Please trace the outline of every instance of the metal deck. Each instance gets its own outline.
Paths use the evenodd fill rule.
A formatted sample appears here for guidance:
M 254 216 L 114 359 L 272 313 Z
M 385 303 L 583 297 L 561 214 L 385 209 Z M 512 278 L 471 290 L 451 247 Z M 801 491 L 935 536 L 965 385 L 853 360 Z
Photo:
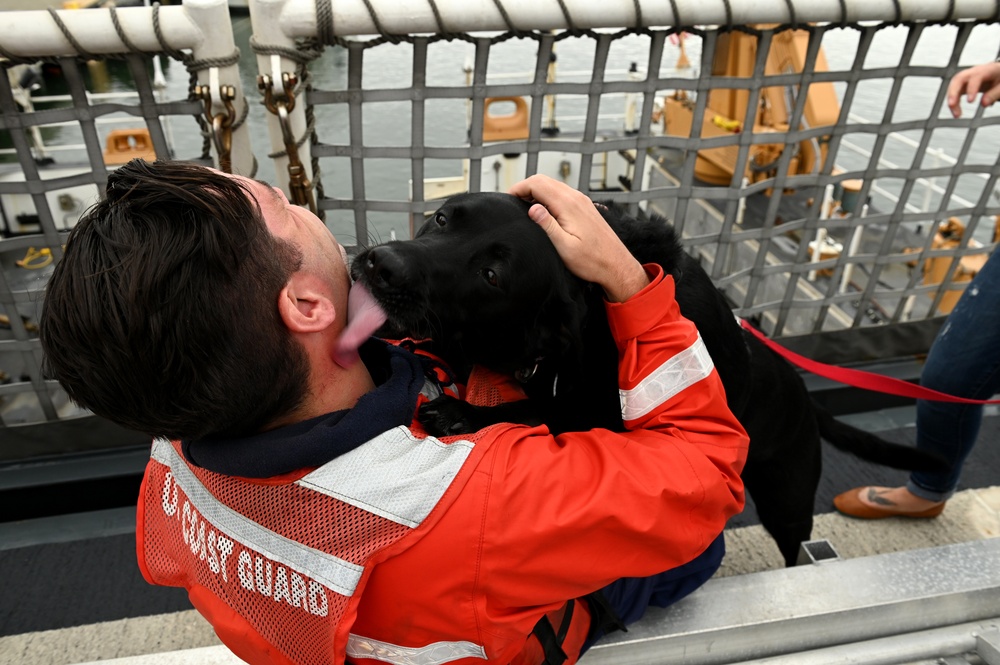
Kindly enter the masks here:
M 582 661 L 588 665 L 683 663 L 687 665 L 718 665 L 740 663 L 813 665 L 839 663 L 909 663 L 921 660 L 963 656 L 973 651 L 989 665 L 1000 664 L 1000 539 L 986 540 L 856 559 L 823 561 L 805 566 L 711 580 L 696 593 L 667 609 L 652 608 L 641 622 L 598 643 Z

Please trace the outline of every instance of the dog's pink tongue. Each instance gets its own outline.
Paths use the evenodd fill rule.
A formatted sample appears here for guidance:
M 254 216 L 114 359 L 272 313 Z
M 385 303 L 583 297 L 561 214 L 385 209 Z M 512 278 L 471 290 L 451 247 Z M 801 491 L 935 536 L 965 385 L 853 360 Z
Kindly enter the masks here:
M 367 290 L 362 284 L 355 282 L 351 287 L 349 294 L 347 320 L 347 324 L 338 341 L 334 353 L 334 360 L 343 367 L 348 367 L 358 360 L 358 348 L 388 319 L 386 314 Z

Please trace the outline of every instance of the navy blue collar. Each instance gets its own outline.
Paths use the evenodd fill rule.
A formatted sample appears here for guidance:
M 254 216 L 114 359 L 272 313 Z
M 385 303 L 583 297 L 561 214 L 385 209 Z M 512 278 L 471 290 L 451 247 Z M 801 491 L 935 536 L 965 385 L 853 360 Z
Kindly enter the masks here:
M 183 453 L 190 463 L 217 473 L 252 478 L 267 478 L 306 468 L 317 467 L 351 450 L 384 432 L 400 425 L 410 425 L 414 416 L 418 396 L 425 383 L 424 364 L 420 358 L 406 350 L 377 340 L 369 340 L 360 349 L 361 357 L 377 385 L 376 389 L 364 395 L 353 408 L 334 412 L 291 425 L 240 439 L 183 441 Z

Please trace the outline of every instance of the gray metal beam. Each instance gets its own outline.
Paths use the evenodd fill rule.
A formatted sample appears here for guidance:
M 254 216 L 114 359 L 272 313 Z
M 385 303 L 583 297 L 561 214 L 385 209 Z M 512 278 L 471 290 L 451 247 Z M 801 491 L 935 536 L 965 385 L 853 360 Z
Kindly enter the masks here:
M 999 617 L 988 622 L 969 623 L 859 642 L 743 662 L 734 665 L 909 665 L 922 662 L 940 662 L 940 658 L 949 657 L 954 663 L 967 664 L 968 660 L 961 657 L 962 653 L 982 655 L 979 637 L 982 632 L 995 631 Z M 991 661 L 983 659 L 987 665 L 992 665 Z
M 644 619 L 624 632 L 607 637 L 590 650 L 582 661 L 583 665 L 677 663 L 688 665 L 718 665 L 778 656 L 976 622 L 995 621 L 1000 610 L 1000 538 L 853 559 L 829 561 L 811 565 L 710 580 L 702 589 L 667 609 L 651 608 Z M 944 651 L 939 656 L 953 655 L 962 651 Z

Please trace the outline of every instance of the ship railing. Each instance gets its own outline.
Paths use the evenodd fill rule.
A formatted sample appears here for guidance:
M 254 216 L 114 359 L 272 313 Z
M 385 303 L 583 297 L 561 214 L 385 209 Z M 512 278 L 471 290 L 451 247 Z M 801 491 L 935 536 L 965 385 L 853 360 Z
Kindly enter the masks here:
M 267 112 L 269 145 L 278 184 L 316 210 L 343 241 L 363 244 L 388 235 L 400 222 L 437 208 L 420 184 L 462 173 L 465 190 L 505 189 L 491 165 L 517 154 L 517 166 L 503 173 L 511 180 L 539 171 L 558 173 L 568 163 L 567 182 L 597 198 L 612 198 L 638 215 L 664 211 L 740 314 L 790 344 L 843 331 L 873 338 L 868 357 L 922 353 L 976 264 L 994 245 L 991 229 L 1000 206 L 995 200 L 999 116 L 967 104 L 959 120 L 942 111 L 947 81 L 963 67 L 996 58 L 996 6 L 983 0 L 917 0 L 905 3 L 843 3 L 838 0 L 730 0 L 724 4 L 679 0 L 672 3 L 498 0 L 338 3 L 336 22 L 330 0 L 251 0 L 250 12 L 258 73 L 289 113 Z M 158 102 L 144 72 L 150 53 L 182 60 L 211 95 L 227 84 L 236 87 L 236 109 L 244 108 L 228 15 L 223 0 L 187 0 L 182 6 L 4 13 L 14 28 L 0 34 L 0 55 L 13 62 L 54 59 L 81 81 L 80 66 L 89 57 L 121 53 L 135 71 L 141 107 L 128 109 L 147 124 L 158 154 L 168 154 L 161 117 L 205 115 L 198 98 Z M 94 122 L 126 105 L 89 101 L 78 83 L 72 108 L 24 113 L 0 90 L 1 128 L 12 129 L 26 183 L 0 183 L 0 194 L 28 195 L 39 207 L 40 235 L 4 239 L 3 256 L 12 257 L 42 246 L 58 261 L 65 234 L 47 197 L 55 189 L 107 181 Z M 53 121 L 80 121 L 90 169 L 54 180 L 41 178 L 21 129 Z M 35 317 L 41 298 L 2 281 L 0 305 L 12 321 L 8 349 L 34 370 L 7 372 L 43 392 L 51 388 L 37 371 L 38 346 L 19 316 Z M 489 99 L 505 95 L 529 101 L 527 133 L 508 141 L 484 141 L 484 109 Z M 637 109 L 635 132 L 602 121 L 602 101 L 612 94 L 633 94 Z M 545 135 L 545 99 L 556 99 L 561 112 L 586 118 L 576 135 Z M 652 116 L 680 91 L 690 130 L 664 128 Z M 256 168 L 243 125 L 234 133 L 230 169 L 250 176 Z M 723 76 L 715 65 L 742 35 L 751 41 L 740 71 Z M 813 98 L 835 86 L 836 121 L 814 122 Z M 548 65 L 557 47 L 566 71 L 589 70 L 588 81 L 548 80 Z M 473 51 L 472 72 L 443 76 L 428 63 L 464 60 Z M 698 76 L 678 74 L 679 40 L 685 35 Z M 728 168 L 719 184 L 706 184 L 701 176 L 706 155 Z M 775 67 L 769 58 L 797 39 L 797 66 Z M 741 109 L 724 116 L 713 99 L 721 91 L 744 101 Z M 906 329 L 909 343 L 890 349 L 877 335 L 888 329 Z M 859 122 L 858 102 L 881 95 L 874 122 Z M 953 217 L 966 227 L 960 239 L 937 237 L 936 228 Z M 904 134 L 916 142 L 905 155 L 892 154 L 892 134 Z M 761 127 L 761 114 L 772 114 L 778 96 L 787 102 L 786 114 Z M 955 165 L 927 158 L 938 148 L 951 148 Z M 508 70 L 532 72 L 521 80 L 497 80 L 495 74 Z M 199 159 L 224 165 L 211 141 Z M 374 70 L 391 65 L 391 80 L 372 83 Z M 638 51 L 639 75 L 621 75 Z M 388 108 L 397 133 L 379 131 Z M 299 183 L 291 183 L 289 162 L 301 163 Z M 847 144 L 864 146 L 871 156 L 857 158 Z M 859 184 L 848 206 L 845 193 L 851 183 Z M 853 342 L 836 346 L 856 351 L 867 346 Z M 929 196 L 919 190 L 924 182 L 936 183 Z M 895 202 L 875 196 L 882 191 L 894 194 Z
M 985 252 L 992 251 L 998 169 L 994 150 L 985 156 L 975 148 L 997 144 L 1000 117 L 967 104 L 964 117 L 954 120 L 943 106 L 947 83 L 961 68 L 997 57 L 994 4 L 939 0 L 848 5 L 835 0 L 702 3 L 567 2 L 548 4 L 521 1 L 429 2 L 426 7 L 374 1 L 353 8 L 337 5 L 337 21 L 324 0 L 251 0 L 250 7 L 260 72 L 297 71 L 307 103 L 296 108 L 290 123 L 315 196 L 315 207 L 339 236 L 362 244 L 389 234 L 378 229 L 408 215 L 418 218 L 438 205 L 419 184 L 447 179 L 447 163 L 471 192 L 507 186 L 489 167 L 509 153 L 522 156 L 508 180 L 541 170 L 554 157 L 574 164 L 567 181 L 592 195 L 613 198 L 634 212 L 667 211 L 693 253 L 714 259 L 705 266 L 741 315 L 759 322 L 769 334 L 789 340 L 850 329 L 876 336 L 890 324 L 913 331 L 911 348 L 924 350 Z M 503 142 L 483 141 L 483 111 L 488 99 L 516 95 L 530 101 L 530 121 L 525 135 Z M 607 98 L 632 93 L 638 100 L 637 134 L 606 135 Z M 676 91 L 687 93 L 691 131 L 659 131 L 650 117 Z M 544 99 L 555 97 L 563 115 L 583 117 L 582 130 L 571 138 L 545 135 Z M 720 114 L 712 98 L 721 90 L 753 101 L 723 122 L 753 130 L 718 132 L 710 127 Z M 740 34 L 753 37 L 742 70 L 722 76 L 716 66 Z M 409 129 L 399 141 L 372 131 L 373 110 L 391 104 L 398 125 Z M 441 77 L 428 63 L 464 59 L 468 50 L 475 52 L 470 79 Z M 839 110 L 828 124 L 813 122 L 813 97 L 834 86 Z M 714 153 L 731 168 L 718 187 L 699 179 L 702 157 Z M 328 65 L 322 50 L 330 48 L 347 68 L 335 85 L 308 77 Z M 758 121 L 778 89 L 787 101 L 787 115 L 763 129 Z M 698 76 L 678 75 L 676 38 L 685 34 Z M 393 83 L 371 82 L 388 49 L 400 54 Z M 776 67 L 768 58 L 802 35 L 795 67 Z M 589 72 L 585 80 L 549 79 L 547 66 L 557 47 L 561 70 Z M 965 227 L 960 240 L 937 237 L 938 225 L 954 217 Z M 592 174 L 604 159 L 605 187 L 623 180 L 631 186 L 609 194 L 596 185 Z M 382 187 L 380 164 L 396 164 L 402 172 L 397 186 Z M 622 77 L 636 42 L 641 42 L 640 77 Z M 431 124 L 459 127 L 454 139 L 429 141 Z M 883 101 L 863 114 L 857 108 L 878 86 Z M 696 216 L 718 217 L 718 223 L 699 231 L 687 226 Z M 653 177 L 667 154 L 678 158 L 668 177 Z M 270 127 L 273 151 L 285 146 L 276 119 Z M 843 205 L 841 192 L 855 182 L 854 205 Z M 276 159 L 278 180 L 287 179 L 287 158 Z M 769 146 L 775 156 L 769 168 L 757 169 Z M 519 80 L 498 76 L 509 70 L 530 72 Z M 935 158 L 938 149 L 949 149 L 955 162 Z M 718 214 L 697 212 L 707 200 Z M 614 171 L 615 154 L 627 157 Z M 289 51 L 305 41 L 308 52 Z
M 75 419 L 88 414 L 72 404 L 57 383 L 43 376 L 37 326 L 46 278 L 61 257 L 66 236 L 80 214 L 104 189 L 109 174 L 99 127 L 110 119 L 126 117 L 146 131 L 157 156 L 182 158 L 211 165 L 219 160 L 206 146 L 197 154 L 171 155 L 168 121 L 175 123 L 174 130 L 210 137 L 208 119 L 228 111 L 222 93 L 231 93 L 234 109 L 245 112 L 231 123 L 232 161 L 242 173 L 251 174 L 254 163 L 244 119 L 247 107 L 236 66 L 238 55 L 226 0 L 186 0 L 183 5 L 142 7 L 1 11 L 0 60 L 12 85 L 0 85 L 0 127 L 9 137 L 16 159 L 2 166 L 10 171 L 0 180 L 0 195 L 6 207 L 0 225 L 0 432 L 0 461 L 60 452 L 68 444 L 57 437 L 26 436 L 26 449 L 15 449 L 9 427 Z M 69 103 L 49 108 L 35 108 L 40 99 L 26 96 L 12 67 L 57 67 L 68 90 Z M 31 136 L 49 125 L 72 130 L 85 147 L 80 158 L 67 168 L 46 165 Z M 191 85 L 180 98 L 162 99 L 149 65 L 151 58 L 167 58 L 188 70 Z M 92 61 L 114 62 L 133 90 L 128 99 L 99 93 L 87 69 Z M 136 440 L 136 434 L 122 431 L 121 440 Z

